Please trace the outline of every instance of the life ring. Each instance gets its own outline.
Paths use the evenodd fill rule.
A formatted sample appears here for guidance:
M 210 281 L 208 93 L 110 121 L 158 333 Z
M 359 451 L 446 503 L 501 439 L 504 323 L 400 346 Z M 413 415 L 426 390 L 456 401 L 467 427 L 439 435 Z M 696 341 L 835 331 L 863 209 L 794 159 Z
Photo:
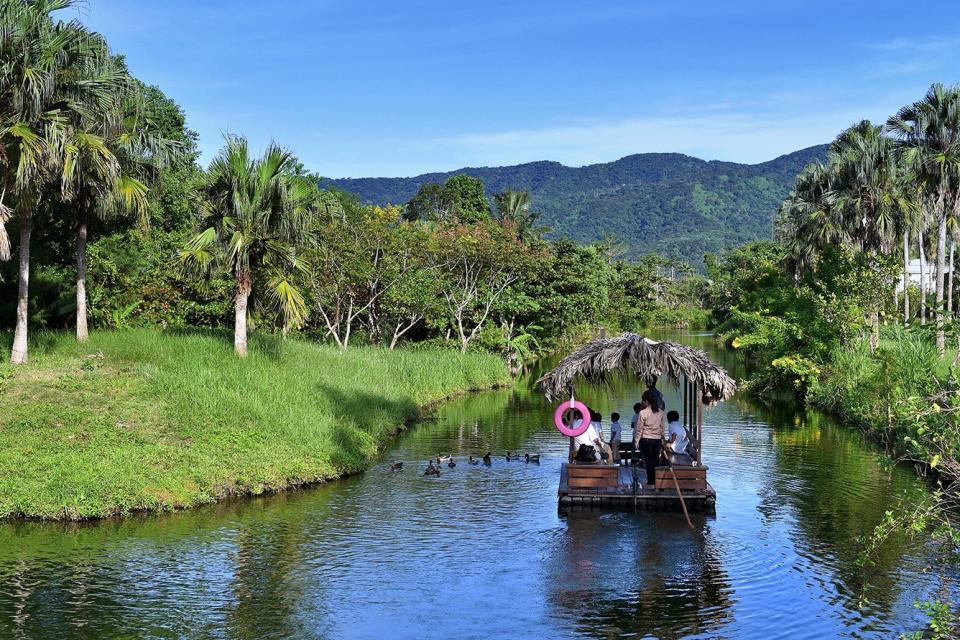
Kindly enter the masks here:
M 591 415 L 589 409 L 583 402 L 576 401 L 562 403 L 556 410 L 554 416 L 554 422 L 557 429 L 564 435 L 570 437 L 576 437 L 581 435 L 589 428 Z M 564 424 L 563 419 L 564 413 L 571 408 L 580 414 L 581 424 L 576 427 L 571 426 L 569 427 Z

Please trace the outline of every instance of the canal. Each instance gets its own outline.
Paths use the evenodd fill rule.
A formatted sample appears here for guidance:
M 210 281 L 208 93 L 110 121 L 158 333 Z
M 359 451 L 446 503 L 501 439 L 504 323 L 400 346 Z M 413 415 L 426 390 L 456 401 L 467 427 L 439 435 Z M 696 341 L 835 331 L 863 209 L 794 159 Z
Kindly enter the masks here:
M 955 590 L 956 576 L 938 567 L 923 541 L 894 538 L 866 568 L 859 563 L 860 541 L 898 501 L 928 490 L 909 469 L 883 467 L 881 452 L 854 431 L 788 402 L 770 406 L 741 397 L 706 410 L 703 457 L 718 495 L 715 516 L 693 515 L 695 530 L 688 529 L 681 513 L 557 512 L 558 469 L 566 457 L 567 443 L 552 427 L 552 407 L 531 386 L 532 375 L 513 388 L 470 395 L 451 401 L 397 439 L 379 464 L 363 474 L 333 484 L 267 497 L 240 500 L 182 513 L 81 524 L 0 523 L 0 638 L 15 638 L 637 638 L 890 638 L 924 624 L 913 602 Z M 620 381 L 605 389 L 580 389 L 579 397 L 605 415 L 617 410 L 627 421 L 641 390 L 634 382 Z M 735 358 L 705 336 L 687 335 L 674 338 L 704 348 L 736 376 L 742 373 Z M 457 455 L 458 465 L 434 479 L 421 476 L 427 459 L 440 453 Z M 541 454 L 540 465 L 505 460 L 506 450 Z M 493 465 L 470 466 L 465 457 L 492 451 Z M 680 404 L 670 388 L 664 388 L 669 406 Z M 405 462 L 401 473 L 388 471 L 393 460 Z

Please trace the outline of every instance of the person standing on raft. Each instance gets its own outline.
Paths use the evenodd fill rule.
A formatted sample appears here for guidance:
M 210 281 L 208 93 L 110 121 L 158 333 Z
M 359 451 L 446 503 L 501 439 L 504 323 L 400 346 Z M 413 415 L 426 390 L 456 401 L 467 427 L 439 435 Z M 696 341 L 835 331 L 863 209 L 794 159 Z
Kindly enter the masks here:
M 662 444 L 666 428 L 666 415 L 662 406 L 662 396 L 654 389 L 648 389 L 642 396 L 644 407 L 638 415 L 637 428 L 634 437 L 634 448 L 641 453 L 646 471 L 647 481 L 646 488 L 655 488 L 655 470 L 661 454 Z

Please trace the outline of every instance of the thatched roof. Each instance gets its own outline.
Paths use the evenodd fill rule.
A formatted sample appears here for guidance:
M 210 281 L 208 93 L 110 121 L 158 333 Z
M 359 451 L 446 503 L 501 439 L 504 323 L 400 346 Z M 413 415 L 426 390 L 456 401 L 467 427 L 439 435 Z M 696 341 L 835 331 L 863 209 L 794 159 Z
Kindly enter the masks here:
M 691 382 L 697 383 L 703 391 L 703 401 L 708 404 L 730 398 L 736 392 L 736 383 L 724 369 L 714 364 L 707 356 L 704 351 L 673 342 L 658 342 L 633 333 L 627 333 L 617 337 L 596 339 L 582 346 L 561 361 L 558 366 L 537 381 L 538 385 L 549 399 L 553 400 L 569 396 L 576 379 L 581 378 L 592 383 L 601 383 L 617 372 L 632 373 L 641 380 L 664 376 L 675 384 L 679 384 L 684 375 Z

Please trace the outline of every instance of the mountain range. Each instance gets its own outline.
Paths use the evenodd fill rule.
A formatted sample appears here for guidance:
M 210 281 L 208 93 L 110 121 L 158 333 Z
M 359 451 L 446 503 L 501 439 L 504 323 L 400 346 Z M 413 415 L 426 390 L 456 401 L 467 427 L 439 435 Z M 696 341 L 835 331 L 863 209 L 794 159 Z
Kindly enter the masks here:
M 827 145 L 818 145 L 787 154 L 766 162 L 752 165 L 721 161 L 707 161 L 677 153 L 648 153 L 631 155 L 612 162 L 572 168 L 550 160 L 503 167 L 464 168 L 456 171 L 425 174 L 408 178 L 350 178 L 321 180 L 323 187 L 332 185 L 357 194 L 365 204 L 404 204 L 426 183 L 442 182 L 454 174 L 465 173 L 482 180 L 489 195 L 508 189 L 531 191 L 534 210 L 542 212 L 541 223 L 550 229 L 548 237 L 569 237 L 580 242 L 592 242 L 608 237 L 620 238 L 630 256 L 652 253 L 683 259 L 699 267 L 705 252 L 717 252 L 755 239 L 770 238 L 777 209 L 794 184 L 795 177 L 810 161 L 826 159 Z

